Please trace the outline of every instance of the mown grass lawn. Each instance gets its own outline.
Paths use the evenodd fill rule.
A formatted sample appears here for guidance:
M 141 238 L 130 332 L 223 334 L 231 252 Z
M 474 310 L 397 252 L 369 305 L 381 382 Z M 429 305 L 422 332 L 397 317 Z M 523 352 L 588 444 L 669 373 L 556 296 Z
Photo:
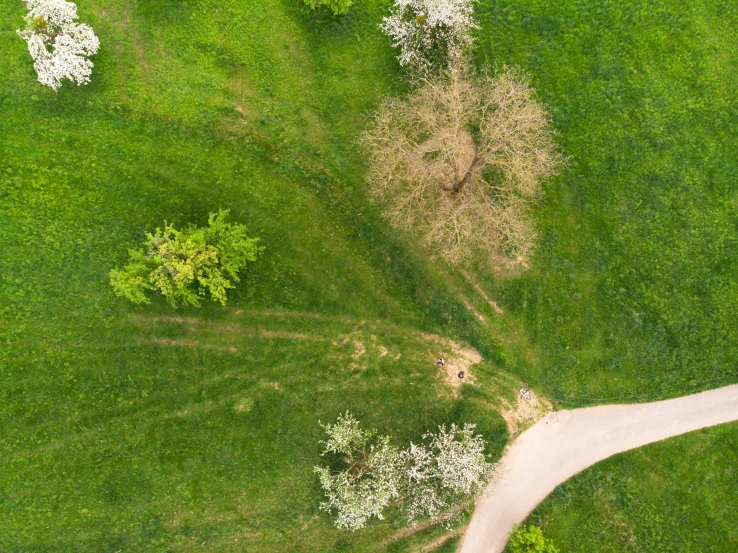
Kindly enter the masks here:
M 103 43 L 89 87 L 65 86 L 57 96 L 37 84 L 24 43 L 15 35 L 25 13 L 20 1 L 0 4 L 0 509 L 0 549 L 11 551 L 408 551 L 413 543 L 385 543 L 397 529 L 394 519 L 356 534 L 338 533 L 318 510 L 319 490 L 311 468 L 318 461 L 319 422 L 346 410 L 402 442 L 416 437 L 425 428 L 458 416 L 482 418 L 481 405 L 495 402 L 492 381 L 505 368 L 569 405 L 599 398 L 656 398 L 734 381 L 736 361 L 736 137 L 735 8 L 716 1 L 615 3 L 482 1 L 479 5 L 478 65 L 516 63 L 528 70 L 548 106 L 570 165 L 549 186 L 539 214 L 543 244 L 528 273 L 507 280 L 472 266 L 485 291 L 507 310 L 501 317 L 455 272 L 436 265 L 386 229 L 364 192 L 365 158 L 354 142 L 380 97 L 406 88 L 387 41 L 375 27 L 392 2 L 360 0 L 343 19 L 308 10 L 298 0 L 136 1 L 80 0 L 80 17 L 93 26 Z M 124 262 L 127 249 L 162 222 L 201 224 L 220 207 L 262 239 L 267 251 L 231 295 L 229 306 L 173 310 L 161 301 L 138 309 L 114 297 L 107 282 L 109 269 Z M 437 349 L 417 332 L 435 332 L 469 342 L 487 358 L 476 370 L 482 389 L 473 399 L 454 400 L 431 362 Z M 718 455 L 700 474 L 682 473 L 696 487 L 725 469 L 728 456 Z M 490 414 L 484 424 L 497 455 L 506 439 L 503 423 Z M 468 312 L 457 292 L 462 291 L 486 317 L 486 327 Z M 651 476 L 633 473 L 638 489 L 644 489 Z M 655 473 L 666 475 L 670 466 L 657 456 Z M 736 442 L 732 426 L 719 439 Z
M 660 398 L 736 381 L 738 318 L 738 258 L 738 166 L 734 153 L 738 144 L 736 92 L 738 88 L 736 5 L 715 0 L 636 2 L 545 1 L 530 0 L 519 2 L 483 2 L 477 10 L 481 23 L 479 61 L 489 64 L 518 64 L 527 69 L 551 111 L 561 146 L 571 163 L 550 186 L 540 211 L 541 248 L 531 270 L 520 278 L 490 284 L 500 300 L 525 322 L 526 333 L 541 354 L 528 373 L 558 399 L 575 403 L 595 398 Z

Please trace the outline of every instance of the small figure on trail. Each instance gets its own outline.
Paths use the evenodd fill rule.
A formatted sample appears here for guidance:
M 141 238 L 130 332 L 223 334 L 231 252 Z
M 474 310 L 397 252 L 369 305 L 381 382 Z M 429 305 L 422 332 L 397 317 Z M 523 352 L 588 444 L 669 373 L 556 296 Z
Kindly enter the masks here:
M 522 398 L 526 401 L 531 401 L 532 399 L 532 392 L 530 392 L 527 384 L 526 384 L 521 388 L 519 389 L 519 393 Z
M 465 375 L 464 371 L 460 371 L 458 374 L 458 378 L 461 379 L 462 379 L 466 376 Z
M 442 366 L 446 365 L 443 358 L 439 358 L 437 362 L 437 365 Z

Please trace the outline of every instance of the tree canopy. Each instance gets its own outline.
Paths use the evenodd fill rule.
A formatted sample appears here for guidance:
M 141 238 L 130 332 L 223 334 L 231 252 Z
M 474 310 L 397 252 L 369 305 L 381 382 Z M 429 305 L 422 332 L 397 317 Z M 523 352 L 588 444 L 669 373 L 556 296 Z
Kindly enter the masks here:
M 234 282 L 240 282 L 238 273 L 257 258 L 263 249 L 258 244 L 259 238 L 248 238 L 246 226 L 226 222 L 229 211 L 220 210 L 217 214 L 211 213 L 206 228 L 190 226 L 181 232 L 165 222 L 164 230 L 157 228 L 154 234 L 148 233 L 143 248 L 130 250 L 129 263 L 122 269 L 113 269 L 110 274 L 111 283 L 117 295 L 127 298 L 135 303 L 146 304 L 151 303 L 145 292 L 150 289 L 162 293 L 170 304 L 176 307 L 180 304 L 200 306 L 201 299 L 209 294 L 212 299 L 222 304 L 226 303 L 228 289 L 234 288 Z
M 509 548 L 511 553 L 559 553 L 559 551 L 553 544 L 551 540 L 545 538 L 540 527 L 529 525 L 524 525 L 520 527 L 516 526 L 510 536 Z
M 540 194 L 542 181 L 554 173 L 562 158 L 556 152 L 546 110 L 537 100 L 525 74 L 514 68 L 505 68 L 495 76 L 476 77 L 464 64 L 425 80 L 406 98 L 389 98 L 380 106 L 369 129 L 362 137 L 372 162 L 368 178 L 371 192 L 384 206 L 384 215 L 392 226 L 416 236 L 450 262 L 457 263 L 476 249 L 518 260 L 526 258 L 534 248 L 536 231 L 528 211 Z
M 401 450 L 390 443 L 390 437 L 378 436 L 375 430 L 365 431 L 361 429 L 358 421 L 347 413 L 338 418 L 337 423 L 324 425 L 328 439 L 324 442 L 323 455 L 334 455 L 340 459 L 341 469 L 333 470 L 327 466 L 317 466 L 313 469 L 319 476 L 327 500 L 320 505 L 323 510 L 337 512 L 336 527 L 356 530 L 362 528 L 372 516 L 382 520 L 385 508 L 393 505 L 402 509 L 409 523 L 424 516 L 448 522 L 454 518 L 456 508 L 465 501 L 479 495 L 496 466 L 487 462 L 484 452 L 485 442 L 481 435 L 474 434 L 475 424 L 465 424 L 461 429 L 452 423 L 449 429 L 440 425 L 437 432 L 426 432 L 418 443 L 411 443 L 407 449 Z
M 319 6 L 324 6 L 330 9 L 334 15 L 339 15 L 347 13 L 349 9 L 353 4 L 353 0 L 304 0 L 306 5 L 314 9 Z

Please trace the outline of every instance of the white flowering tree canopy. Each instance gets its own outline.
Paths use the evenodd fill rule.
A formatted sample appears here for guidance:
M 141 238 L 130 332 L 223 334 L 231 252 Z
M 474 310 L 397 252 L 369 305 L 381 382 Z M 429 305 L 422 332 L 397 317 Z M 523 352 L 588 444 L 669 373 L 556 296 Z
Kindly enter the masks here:
M 421 517 L 429 517 L 450 520 L 453 515 L 452 509 L 466 500 L 477 497 L 483 490 L 495 467 L 487 461 L 484 453 L 485 442 L 481 435 L 474 434 L 475 424 L 465 424 L 462 429 L 452 423 L 448 431 L 445 426 L 440 426 L 437 433 L 428 432 L 423 437 L 426 443 L 416 444 L 411 443 L 408 449 L 402 452 L 402 457 L 405 464 L 406 483 L 405 492 L 405 508 L 409 522 Z
M 29 11 L 26 17 L 26 29 L 17 31 L 18 35 L 27 41 L 29 51 L 33 59 L 39 82 L 58 92 L 64 79 L 75 82 L 80 85 L 89 83 L 93 63 L 87 58 L 98 51 L 100 43 L 92 28 L 87 25 L 76 22 L 78 18 L 76 4 L 62 0 L 25 0 L 25 4 Z
M 364 432 L 357 421 L 348 412 L 338 418 L 336 424 L 323 426 L 328 436 L 322 455 L 333 454 L 340 458 L 343 467 L 336 471 L 324 466 L 315 466 L 327 500 L 320 505 L 323 510 L 337 512 L 335 525 L 340 528 L 355 530 L 362 528 L 372 516 L 382 520 L 385 507 L 395 506 L 404 511 L 409 522 L 421 517 L 429 517 L 448 522 L 453 518 L 454 509 L 467 500 L 478 497 L 496 467 L 487 462 L 484 453 L 485 443 L 481 435 L 474 435 L 474 425 L 467 424 L 460 428 L 453 424 L 448 431 L 445 426 L 440 426 L 437 433 L 428 432 L 423 437 L 425 443 L 413 444 L 403 452 L 391 445 L 389 437 L 376 435 L 375 431 Z
M 400 65 L 422 70 L 439 65 L 443 68 L 450 62 L 462 55 L 469 49 L 473 41 L 470 29 L 479 27 L 473 17 L 473 0 L 396 0 L 390 16 L 383 19 L 380 28 L 393 39 L 393 47 L 401 48 L 398 57 Z
M 381 520 L 383 509 L 399 496 L 402 476 L 402 462 L 399 450 L 389 444 L 389 437 L 379 437 L 373 445 L 368 443 L 375 435 L 374 431 L 365 432 L 360 429 L 358 421 L 347 412 L 333 425 L 323 426 L 329 439 L 324 442 L 324 450 L 322 454 L 332 453 L 340 455 L 346 467 L 335 473 L 326 467 L 316 466 L 314 470 L 318 475 L 327 500 L 320 505 L 322 509 L 328 511 L 337 510 L 337 518 L 334 524 L 339 528 L 357 530 L 363 527 L 370 518 L 375 517 Z

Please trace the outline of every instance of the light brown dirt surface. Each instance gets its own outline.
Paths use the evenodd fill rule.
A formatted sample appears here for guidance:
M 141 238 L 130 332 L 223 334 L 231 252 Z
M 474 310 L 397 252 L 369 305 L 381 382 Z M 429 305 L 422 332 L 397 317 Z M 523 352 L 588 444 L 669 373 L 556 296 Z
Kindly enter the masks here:
M 305 333 L 299 333 L 283 331 L 279 331 L 261 330 L 261 336 L 265 338 L 288 339 L 305 340 L 322 341 L 326 341 L 330 339 L 321 336 L 304 334 Z
M 454 530 L 446 535 L 441 536 L 434 540 L 418 548 L 413 550 L 413 553 L 431 553 L 437 550 L 451 540 L 463 534 L 466 527 L 462 527 Z
M 466 270 L 460 269 L 461 273 L 465 278 L 495 311 L 499 314 L 503 314 L 504 310 L 499 307 L 497 303 L 489 298 L 478 283 Z
M 474 383 L 476 377 L 469 371 L 473 365 L 482 361 L 482 356 L 477 350 L 470 346 L 458 343 L 448 338 L 433 334 L 421 333 L 420 336 L 436 348 L 432 352 L 436 359 L 443 358 L 445 363 L 444 366 L 438 366 L 439 371 L 443 372 L 445 381 L 455 393 L 462 383 Z M 464 373 L 464 378 L 460 379 L 458 375 L 462 370 Z
M 502 408 L 501 413 L 507 424 L 511 439 L 513 439 L 526 429 L 532 426 L 539 420 L 552 411 L 552 404 L 544 397 L 540 397 L 531 391 L 529 401 L 519 395 L 516 403 L 513 405 L 505 399 L 502 400 Z

